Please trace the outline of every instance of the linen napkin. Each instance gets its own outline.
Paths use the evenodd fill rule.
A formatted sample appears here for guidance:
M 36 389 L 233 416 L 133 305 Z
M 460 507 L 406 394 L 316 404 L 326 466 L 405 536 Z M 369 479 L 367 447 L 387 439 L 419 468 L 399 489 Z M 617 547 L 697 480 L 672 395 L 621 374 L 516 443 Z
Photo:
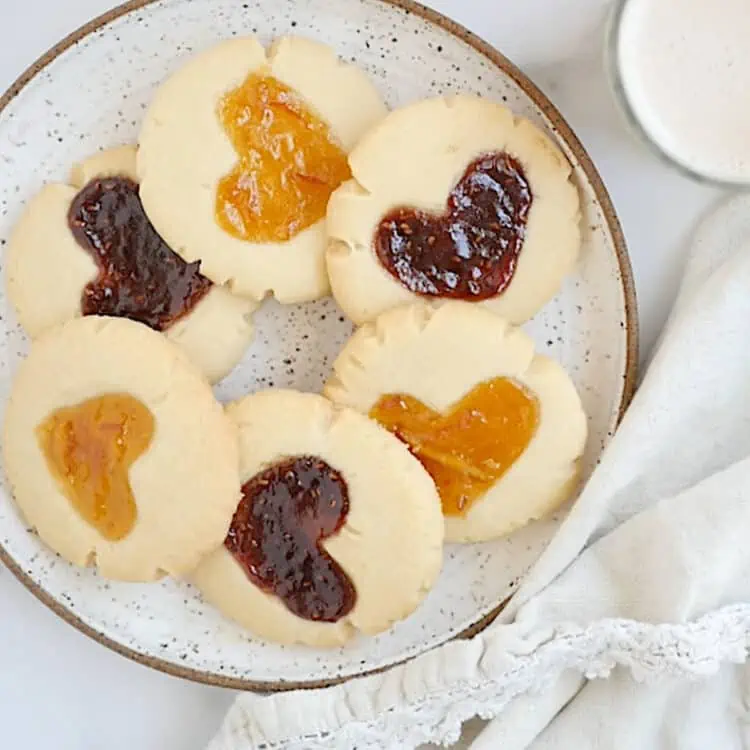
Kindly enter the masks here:
M 472 750 L 568 747 L 614 749 L 745 747 L 750 677 L 743 667 L 730 666 L 745 661 L 750 640 L 750 519 L 750 198 L 740 196 L 724 204 L 697 231 L 678 298 L 644 380 L 618 432 L 570 514 L 514 598 L 492 627 L 469 641 L 453 642 L 387 672 L 328 689 L 269 696 L 241 695 L 208 750 L 238 750 L 248 748 L 412 748 L 426 742 L 448 743 L 457 740 L 462 722 L 471 717 L 495 718 L 473 743 Z

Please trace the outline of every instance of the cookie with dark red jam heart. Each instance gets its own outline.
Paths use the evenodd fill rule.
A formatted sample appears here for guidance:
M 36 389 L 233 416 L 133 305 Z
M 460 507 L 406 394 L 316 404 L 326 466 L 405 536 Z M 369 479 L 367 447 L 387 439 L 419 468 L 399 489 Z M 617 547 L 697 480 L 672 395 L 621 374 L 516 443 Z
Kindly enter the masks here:
M 182 348 L 212 383 L 224 377 L 242 357 L 253 335 L 252 316 L 257 303 L 233 296 L 227 288 L 213 285 L 201 272 L 199 262 L 187 263 L 167 245 L 148 219 L 140 199 L 140 189 L 136 179 L 136 149 L 128 145 L 99 153 L 73 168 L 70 184 L 49 183 L 30 200 L 12 235 L 7 260 L 9 294 L 25 329 L 33 339 L 48 329 L 75 317 L 94 315 L 121 317 L 140 322 L 161 333 Z
M 242 495 L 223 547 L 204 560 L 192 577 L 207 600 L 258 636 L 271 641 L 326 646 L 340 645 L 357 633 L 378 634 L 414 610 L 435 581 L 442 562 L 443 523 L 438 495 L 429 474 L 403 443 L 374 422 L 352 410 L 338 408 L 321 396 L 274 389 L 254 394 L 228 406 L 228 414 L 238 425 L 240 435 Z
M 333 194 L 328 209 L 329 244 L 327 262 L 334 297 L 358 325 L 393 307 L 416 301 L 462 300 L 481 304 L 519 324 L 535 314 L 556 292 L 565 275 L 573 268 L 580 249 L 579 194 L 570 179 L 571 166 L 552 141 L 540 130 L 501 105 L 470 95 L 421 101 L 394 112 L 362 139 L 350 156 L 353 178 Z

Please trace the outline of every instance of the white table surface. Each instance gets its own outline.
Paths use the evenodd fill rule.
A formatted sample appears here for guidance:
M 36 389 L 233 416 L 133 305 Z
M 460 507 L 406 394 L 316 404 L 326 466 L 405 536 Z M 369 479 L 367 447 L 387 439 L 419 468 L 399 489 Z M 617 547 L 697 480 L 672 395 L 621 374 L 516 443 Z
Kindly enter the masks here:
M 670 305 L 684 252 L 684 244 L 696 220 L 718 196 L 713 191 L 694 185 L 656 162 L 625 130 L 611 98 L 600 62 L 601 32 L 607 0 L 527 0 L 499 3 L 495 0 L 427 0 L 430 5 L 461 22 L 489 40 L 532 76 L 569 120 L 600 169 L 624 225 L 636 278 L 641 318 L 642 352 L 648 351 Z M 0 566 L 0 750 L 163 750 L 202 749 L 220 721 L 233 693 L 190 683 L 149 670 L 108 651 L 56 618 Z M 5 89 L 33 60 L 70 31 L 111 7 L 113 0 L 0 0 L 0 89 Z

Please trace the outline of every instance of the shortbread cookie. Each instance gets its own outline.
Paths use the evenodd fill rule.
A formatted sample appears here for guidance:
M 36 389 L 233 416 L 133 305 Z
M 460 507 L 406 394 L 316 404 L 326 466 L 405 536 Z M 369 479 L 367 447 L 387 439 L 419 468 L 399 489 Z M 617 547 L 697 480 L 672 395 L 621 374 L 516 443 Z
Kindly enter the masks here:
M 208 601 L 260 637 L 277 642 L 324 646 L 342 644 L 357 631 L 374 635 L 411 613 L 434 583 L 442 563 L 443 524 L 439 500 L 432 479 L 405 446 L 378 425 L 352 410 L 335 407 L 321 396 L 282 390 L 270 390 L 246 397 L 228 407 L 228 415 L 239 425 L 242 497 L 223 548 L 208 556 L 191 577 Z
M 571 165 L 547 136 L 536 127 L 497 103 L 467 95 L 421 101 L 392 113 L 364 137 L 349 156 L 353 178 L 332 194 L 328 210 L 329 244 L 327 262 L 333 294 L 344 311 L 358 325 L 390 308 L 421 300 L 463 300 L 480 304 L 518 324 L 531 317 L 555 294 L 564 276 L 574 267 L 580 248 L 579 194 L 570 180 Z
M 22 326 L 33 339 L 53 326 L 82 315 L 95 314 L 126 317 L 147 324 L 181 346 L 212 382 L 221 379 L 239 362 L 253 335 L 252 316 L 257 303 L 231 294 L 226 288 L 214 285 L 199 272 L 199 264 L 187 264 L 166 245 L 148 221 L 140 203 L 135 175 L 136 148 L 127 146 L 101 152 L 75 167 L 69 184 L 47 184 L 29 203 L 12 235 L 7 254 L 8 291 Z
M 389 428 L 406 443 L 431 473 L 441 495 L 448 541 L 479 541 L 503 536 L 557 508 L 574 490 L 587 433 L 587 421 L 578 395 L 567 373 L 553 360 L 534 353 L 534 342 L 521 330 L 483 308 L 460 302 L 449 302 L 437 308 L 421 304 L 395 309 L 357 330 L 337 359 L 324 393 L 336 403 L 359 410 Z
M 151 581 L 166 573 L 180 576 L 193 569 L 202 556 L 222 544 L 239 496 L 237 433 L 201 374 L 180 350 L 148 327 L 125 319 L 90 316 L 71 320 L 35 341 L 13 384 L 5 418 L 3 447 L 6 469 L 18 507 L 28 523 L 51 548 L 77 566 L 96 565 L 104 577 L 134 581 Z
M 217 283 L 229 283 L 235 293 L 260 299 L 271 293 L 282 303 L 303 302 L 324 296 L 330 291 L 325 266 L 325 212 L 330 193 L 351 175 L 346 156 L 364 132 L 386 115 L 382 99 L 363 71 L 339 60 L 329 47 L 302 38 L 282 38 L 266 52 L 255 38 L 227 41 L 194 57 L 158 90 L 147 113 L 140 136 L 138 168 L 144 207 L 160 233 L 187 261 L 202 260 L 202 272 Z

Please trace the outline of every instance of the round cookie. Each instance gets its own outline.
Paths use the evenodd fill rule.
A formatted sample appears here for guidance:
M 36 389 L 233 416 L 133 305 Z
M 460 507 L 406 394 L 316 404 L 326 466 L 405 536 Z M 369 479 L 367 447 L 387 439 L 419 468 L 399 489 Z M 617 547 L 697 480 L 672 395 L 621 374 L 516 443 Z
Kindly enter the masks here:
M 235 293 L 259 300 L 271 293 L 282 303 L 310 302 L 330 292 L 325 263 L 325 202 L 318 219 L 308 226 L 300 226 L 282 241 L 273 240 L 254 242 L 231 233 L 218 224 L 216 213 L 217 189 L 238 163 L 238 154 L 221 120 L 222 103 L 254 74 L 271 77 L 279 85 L 292 89 L 280 98 L 303 108 L 321 121 L 345 156 L 367 129 L 380 120 L 387 112 L 379 94 L 364 72 L 339 60 L 329 47 L 303 38 L 281 38 L 267 51 L 253 38 L 228 40 L 196 56 L 167 80 L 157 92 L 146 114 L 141 133 L 138 166 L 143 202 L 150 219 L 168 242 L 188 261 L 201 259 L 203 272 L 216 283 L 229 284 Z M 273 147 L 273 162 L 287 164 L 295 136 L 276 135 Z M 265 199 L 263 179 L 256 171 L 246 182 L 255 184 L 247 204 Z M 250 124 L 278 122 L 279 110 L 266 105 L 260 118 L 249 117 Z M 304 172 L 293 172 L 292 179 L 313 182 Z M 258 146 L 252 154 L 262 160 L 269 155 Z M 303 169 L 310 169 L 316 154 L 308 154 Z M 349 172 L 344 158 L 342 162 L 346 177 Z
M 174 298 L 167 295 L 164 280 L 158 277 L 152 303 L 138 304 L 118 280 L 115 284 L 116 296 L 109 295 L 98 302 L 91 294 L 92 286 L 99 286 L 100 268 L 95 256 L 97 239 L 89 240 L 83 231 L 75 236 L 68 216 L 83 189 L 94 190 L 96 181 L 114 180 L 107 183 L 111 197 L 113 187 L 128 191 L 112 209 L 122 208 L 122 200 L 128 200 L 146 221 L 134 190 L 135 184 L 136 148 L 124 146 L 99 153 L 74 167 L 69 184 L 47 184 L 28 204 L 11 237 L 7 253 L 8 292 L 22 326 L 33 339 L 53 326 L 84 314 L 84 304 L 100 314 L 114 314 L 112 299 L 116 297 L 128 306 L 121 314 L 151 325 L 179 345 L 212 382 L 220 380 L 239 362 L 253 336 L 252 315 L 257 306 L 253 301 L 232 295 L 227 288 L 213 285 L 161 244 L 161 248 L 181 277 L 176 277 Z M 160 242 L 154 233 L 150 243 L 136 249 L 128 238 L 122 241 L 125 256 L 138 260 L 137 269 L 144 284 L 152 284 L 155 276 L 145 265 L 144 258 L 153 258 L 155 270 L 167 267 L 152 250 Z M 169 316 L 170 305 L 180 289 L 195 290 L 184 314 Z M 105 310 L 96 309 L 104 303 Z M 172 309 L 179 312 L 176 302 Z
M 376 424 L 351 410 L 337 407 L 319 395 L 272 389 L 246 397 L 226 407 L 229 415 L 239 426 L 241 473 L 245 498 L 240 504 L 225 545 L 204 560 L 191 577 L 208 601 L 257 635 L 270 641 L 326 646 L 342 644 L 358 631 L 369 634 L 379 633 L 413 612 L 435 581 L 442 564 L 443 522 L 435 487 L 426 471 L 401 443 Z M 309 576 L 295 581 L 292 593 L 269 584 L 271 574 L 257 558 L 243 557 L 257 549 L 283 560 L 292 558 L 290 577 L 309 570 Z M 322 518 L 328 525 L 317 545 L 331 559 L 314 561 L 299 552 L 315 535 L 303 538 L 294 536 Z M 309 508 L 310 495 L 290 495 L 278 478 L 287 477 L 291 460 L 295 487 L 315 489 L 316 509 Z M 280 508 L 302 508 L 294 518 L 277 524 L 277 511 L 266 503 L 280 501 Z M 264 571 L 260 585 L 250 577 L 245 565 Z M 254 511 L 263 531 L 247 532 Z M 325 510 L 336 507 L 338 516 L 325 520 Z M 276 568 L 281 582 L 288 580 L 282 568 Z M 338 602 L 323 609 L 324 601 Z M 319 588 L 312 582 L 325 580 Z
M 20 512 L 45 543 L 75 565 L 96 565 L 104 577 L 132 581 L 151 581 L 165 574 L 182 575 L 194 568 L 202 557 L 222 543 L 239 497 L 237 433 L 203 377 L 180 350 L 146 326 L 125 319 L 90 316 L 71 320 L 35 341 L 13 384 L 5 417 L 3 448 L 6 471 Z
M 574 491 L 587 434 L 587 422 L 579 397 L 568 375 L 555 361 L 534 352 L 534 343 L 524 332 L 481 307 L 460 302 L 448 302 L 436 308 L 420 304 L 394 309 L 356 331 L 337 359 L 323 393 L 334 402 L 373 416 L 398 433 L 425 463 L 438 484 L 445 509 L 450 503 L 452 514 L 446 513 L 446 540 L 456 542 L 478 541 L 500 537 L 554 510 Z M 422 421 L 414 424 L 415 412 Z
M 564 277 L 574 266 L 581 246 L 578 191 L 570 180 L 571 166 L 561 152 L 541 130 L 497 103 L 468 95 L 422 100 L 393 112 L 365 135 L 349 157 L 353 179 L 343 184 L 329 199 L 327 263 L 333 294 L 344 311 L 357 325 L 370 320 L 389 308 L 421 300 L 460 299 L 481 304 L 517 324 L 533 316 L 555 294 Z

